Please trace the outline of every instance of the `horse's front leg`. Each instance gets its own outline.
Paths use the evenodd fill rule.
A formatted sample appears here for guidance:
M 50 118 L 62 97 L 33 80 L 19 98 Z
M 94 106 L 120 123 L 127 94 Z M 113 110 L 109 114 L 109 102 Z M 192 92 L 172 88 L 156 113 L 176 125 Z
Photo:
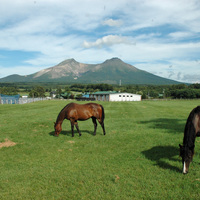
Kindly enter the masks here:
M 92 134 L 96 135 L 97 124 L 96 119 L 95 117 L 92 117 L 92 119 L 94 126 L 94 133 Z
M 71 124 L 72 137 L 74 137 L 74 121 L 72 120 L 70 120 Z
M 80 137 L 81 135 L 81 133 L 78 126 L 78 122 L 76 121 L 75 121 L 75 125 L 77 130 L 79 134 Z

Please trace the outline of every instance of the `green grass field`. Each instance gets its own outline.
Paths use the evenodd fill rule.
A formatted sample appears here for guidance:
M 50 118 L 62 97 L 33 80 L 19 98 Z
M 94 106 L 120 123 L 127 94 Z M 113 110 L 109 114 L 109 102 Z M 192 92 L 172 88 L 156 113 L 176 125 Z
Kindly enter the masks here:
M 119 200 L 132 199 L 199 199 L 200 177 L 200 139 L 196 138 L 196 143 L 194 159 L 190 167 L 190 172 L 186 175 L 182 175 L 182 165 L 178 145 L 183 139 L 183 132 L 186 120 L 191 110 L 199 104 L 199 100 L 182 101 L 174 100 L 172 101 L 153 101 L 131 102 L 101 102 L 104 107 L 106 116 L 105 123 L 106 135 L 104 136 L 100 125 L 98 124 L 97 131 L 97 135 L 93 137 L 93 125 L 91 119 L 79 122 L 79 127 L 82 132 L 81 138 L 75 131 L 75 138 L 71 137 L 70 122 L 65 120 L 63 124 L 63 130 L 59 137 L 53 137 L 54 130 L 53 125 L 60 110 L 70 101 L 46 101 L 20 105 L 0 105 L 0 143 L 2 144 L 7 140 L 16 143 L 16 145 L 7 147 L 0 148 L 0 199 L 16 200 L 17 199 L 49 199 L 82 199 L 86 200 L 91 199 Z

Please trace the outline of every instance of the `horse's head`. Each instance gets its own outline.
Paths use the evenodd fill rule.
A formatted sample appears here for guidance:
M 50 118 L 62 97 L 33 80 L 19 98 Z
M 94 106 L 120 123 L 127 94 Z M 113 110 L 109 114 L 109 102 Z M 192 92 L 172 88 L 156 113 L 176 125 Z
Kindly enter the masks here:
M 180 148 L 180 156 L 182 157 L 183 169 L 183 174 L 187 174 L 189 170 L 189 166 L 192 161 L 194 153 L 194 146 L 190 148 L 186 146 L 183 146 L 179 144 Z
M 62 130 L 61 124 L 59 123 L 54 123 L 55 135 L 56 136 L 58 136 Z

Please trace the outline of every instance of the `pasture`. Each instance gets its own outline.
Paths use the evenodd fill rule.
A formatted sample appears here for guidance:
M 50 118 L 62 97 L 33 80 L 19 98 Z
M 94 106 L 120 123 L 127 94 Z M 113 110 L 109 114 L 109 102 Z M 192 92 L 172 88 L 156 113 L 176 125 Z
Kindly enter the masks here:
M 79 122 L 79 127 L 82 133 L 80 138 L 76 130 L 74 138 L 71 137 L 70 122 L 65 120 L 63 124 L 63 130 L 58 138 L 53 136 L 54 132 L 53 124 L 56 120 L 57 116 L 60 111 L 69 101 L 46 101 L 20 105 L 0 105 L 0 199 L 39 199 L 81 199 L 85 200 L 92 199 L 112 199 L 116 200 L 127 199 L 199 199 L 200 177 L 200 139 L 196 138 L 196 143 L 194 159 L 190 166 L 190 172 L 186 175 L 182 175 L 182 165 L 178 145 L 183 141 L 183 132 L 187 117 L 192 109 L 200 104 L 199 100 L 174 100 L 172 101 L 153 101 L 131 102 L 96 102 L 103 104 L 105 111 L 105 123 L 106 135 L 104 136 L 100 125 L 98 124 L 96 136 L 93 136 L 93 124 L 91 119 Z M 5 148 L 3 144 L 8 144 Z

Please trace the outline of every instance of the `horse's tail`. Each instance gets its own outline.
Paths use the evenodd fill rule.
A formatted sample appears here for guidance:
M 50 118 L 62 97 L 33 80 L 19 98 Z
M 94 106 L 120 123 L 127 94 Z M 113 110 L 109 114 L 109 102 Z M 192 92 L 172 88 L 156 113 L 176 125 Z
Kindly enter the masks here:
M 102 110 L 102 120 L 101 118 L 102 122 L 104 122 L 105 116 L 104 109 L 102 105 L 100 105 L 100 106 Z

